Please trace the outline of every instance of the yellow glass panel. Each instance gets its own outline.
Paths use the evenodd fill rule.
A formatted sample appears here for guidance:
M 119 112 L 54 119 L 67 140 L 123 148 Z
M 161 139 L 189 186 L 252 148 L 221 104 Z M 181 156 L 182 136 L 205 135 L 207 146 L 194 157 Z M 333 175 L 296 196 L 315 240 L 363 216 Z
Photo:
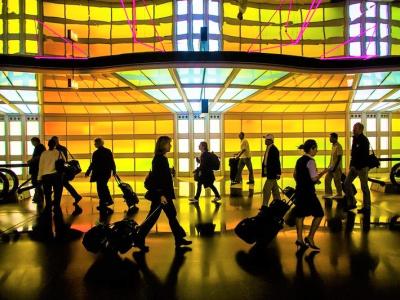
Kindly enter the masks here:
M 19 40 L 12 40 L 8 41 L 8 53 L 11 54 L 15 54 L 20 52 L 20 44 Z
M 300 45 L 292 45 L 288 46 L 282 47 L 282 54 L 291 55 L 303 56 L 302 55 L 302 46 Z
M 344 8 L 347 6 L 340 6 L 336 7 L 325 7 L 324 10 L 324 17 L 325 21 L 332 20 L 336 20 L 338 19 L 343 20 L 344 18 Z
M 400 119 L 394 118 L 392 120 L 392 131 L 400 131 Z
M 303 38 L 305 40 L 323 40 L 324 38 L 324 31 L 323 27 L 309 27 L 304 31 Z
M 75 5 L 67 4 L 66 7 L 66 18 L 70 20 L 85 21 L 87 21 L 89 16 L 88 12 L 88 8 L 87 6 L 79 5 Z
M 37 0 L 26 0 L 25 3 L 25 10 L 26 14 L 31 15 L 35 15 L 35 17 L 38 13 L 38 9 Z
M 113 133 L 114 135 L 121 134 L 133 134 L 133 121 L 113 121 Z
M 325 156 L 323 155 L 317 155 L 314 157 L 316 164 L 318 170 L 319 168 L 319 171 L 322 171 L 325 167 Z M 326 163 L 329 164 L 329 161 Z
M 350 95 L 350 91 L 337 91 L 335 95 L 332 100 L 335 101 L 344 101 L 349 99 Z
M 278 112 L 280 113 L 286 110 L 288 106 L 289 105 L 271 105 L 269 109 L 268 108 L 268 112 Z
M 26 52 L 29 53 L 37 54 L 38 52 L 38 46 L 37 41 L 30 40 L 26 40 L 25 42 L 26 46 Z
M 308 105 L 308 106 L 305 110 L 304 112 L 325 112 L 328 106 L 328 104 L 311 104 L 313 105 Z
M 392 137 L 391 149 L 395 150 L 399 150 L 400 148 L 400 137 Z
M 44 16 L 57 17 L 65 18 L 64 17 L 64 4 L 53 3 L 47 2 L 43 2 L 43 12 Z
M 69 151 L 73 154 L 83 154 L 90 153 L 90 141 L 86 140 L 84 141 L 67 141 L 67 147 Z
M 303 112 L 305 111 L 307 107 L 306 105 L 302 105 L 298 104 L 299 105 L 290 105 L 286 108 L 285 112 Z
M 173 124 L 173 120 L 156 120 L 156 133 L 159 134 L 170 134 L 172 135 L 174 131 Z
M 4 20 L 0 19 L 0 34 L 3 34 L 3 21 Z M 3 50 L 1 49 L 0 49 L 1 51 Z
M 122 7 L 118 7 L 116 8 L 112 8 L 112 18 L 113 22 L 120 21 L 126 21 L 126 15 L 124 10 Z M 132 16 L 132 9 L 127 7 L 126 6 L 126 11 L 128 16 Z M 129 27 L 127 23 L 126 25 L 128 27 Z
M 280 41 L 281 29 L 279 26 L 273 26 L 269 25 L 268 27 L 263 30 L 263 28 L 261 28 L 262 32 L 261 35 L 261 39 L 264 40 L 272 40 L 279 39 Z M 262 48 L 268 48 L 273 46 L 273 44 L 271 45 L 263 45 Z M 276 47 L 280 50 L 280 47 Z
M 283 132 L 303 132 L 303 120 L 283 120 Z
M 296 163 L 299 157 L 300 156 L 283 156 L 282 161 L 283 168 L 290 169 L 295 169 Z
M 240 149 L 240 140 L 238 139 L 224 139 L 224 142 L 225 152 L 238 152 Z
M 259 21 L 259 17 L 260 17 L 259 13 L 259 9 L 251 7 L 247 7 L 247 8 L 244 14 L 243 15 L 243 19 L 246 20 L 255 21 Z
M 158 34 L 160 37 L 164 37 L 172 35 L 172 23 L 160 23 L 160 24 L 156 26 L 156 31 L 157 29 Z M 163 39 L 162 44 L 163 42 L 164 47 L 166 47 L 168 42 L 168 40 Z M 157 36 L 157 33 L 156 34 Z
M 263 134 L 268 133 L 280 133 L 282 130 L 282 121 L 280 120 L 262 120 L 262 132 Z
M 135 142 L 135 152 L 138 153 L 153 153 L 154 151 L 155 144 L 155 140 L 151 139 L 139 139 L 141 140 L 136 139 Z
M 252 161 L 252 165 L 254 170 L 261 170 L 262 161 L 262 157 L 260 156 L 252 156 L 251 161 Z
M 172 16 L 173 12 L 173 2 L 171 1 L 163 4 L 159 4 L 155 6 L 155 19 L 158 19 L 167 17 Z
M 137 5 L 136 9 L 136 16 L 137 20 L 146 20 L 153 19 L 153 5 L 145 5 L 147 6 L 142 6 L 138 7 Z
M 132 32 L 128 24 L 120 25 L 114 25 L 113 23 L 112 28 L 112 37 L 113 39 L 122 38 L 132 38 Z M 127 51 L 131 50 L 131 45 L 129 44 L 123 44 L 121 45 L 126 45 L 129 47 L 126 47 L 125 51 Z
M 306 57 L 310 57 L 319 58 L 324 52 L 324 46 L 322 45 L 303 45 L 303 56 Z
M 122 172 L 133 172 L 134 170 L 134 159 L 132 158 L 114 158 L 115 162 L 117 171 Z
M 102 7 L 90 6 L 90 19 L 93 20 L 108 22 L 111 22 L 111 9 L 107 7 Z
M 46 121 L 44 125 L 44 133 L 46 136 L 61 135 L 66 135 L 66 122 L 56 122 Z
M 67 134 L 70 135 L 89 135 L 89 122 L 74 122 L 68 121 L 67 124 Z
M 90 38 L 109 38 L 110 36 L 110 32 L 111 26 L 109 25 L 93 25 L 95 26 L 90 26 Z
M 343 119 L 326 119 L 326 132 L 345 132 L 345 120 Z
M 113 152 L 116 153 L 133 153 L 134 151 L 134 141 L 132 140 L 124 140 L 114 139 L 113 142 Z
M 106 135 L 111 135 L 112 133 L 112 123 L 110 122 L 91 122 L 90 125 L 90 134 L 93 135 L 101 135 L 99 136 Z
M 325 120 L 322 119 L 310 120 L 305 119 L 304 122 L 304 132 L 325 132 Z
M 8 8 L 7 12 L 10 14 L 15 13 L 15 14 L 19 14 L 19 1 L 17 0 L 9 0 L 7 4 L 7 8 Z
M 224 35 L 233 36 L 238 36 L 239 34 L 239 26 L 235 25 L 227 24 L 229 23 L 224 23 L 222 30 Z
M 0 53 L 3 54 L 3 42 L 4 41 L 0 40 Z M 1 23 L 0 25 L 1 27 Z
M 237 19 L 238 7 L 237 5 L 234 5 L 230 3 L 224 2 L 223 7 L 223 12 L 224 18 L 230 18 Z
M 251 153 L 253 151 L 261 151 L 263 140 L 262 138 L 249 138 L 247 139 L 249 143 Z
M 152 158 L 136 158 L 135 161 L 135 171 L 147 171 L 151 170 L 152 166 Z
M 83 172 L 86 172 L 87 168 L 88 169 L 91 162 L 90 159 L 81 159 L 80 157 L 79 162 L 79 163 Z M 80 192 L 82 190 L 80 189 L 79 189 L 76 187 Z M 75 182 L 74 185 L 75 187 Z M 64 190 L 66 190 L 65 188 Z
M 261 131 L 261 120 L 242 120 L 242 131 L 245 133 L 260 133 Z
M 153 121 L 134 121 L 134 133 L 137 134 L 154 134 L 155 132 L 155 122 Z
M 24 22 L 26 22 L 26 33 L 29 34 L 37 34 L 37 23 L 33 20 L 28 19 Z
M 11 34 L 18 34 L 20 31 L 20 20 L 18 19 L 12 19 L 8 21 L 8 33 Z
M 137 28 L 137 37 L 140 38 L 146 38 L 153 37 L 155 36 L 154 27 L 151 25 L 138 25 Z M 150 48 L 146 48 L 148 49 Z M 148 51 L 150 50 L 146 50 Z
M 326 111 L 329 112 L 339 112 L 339 111 L 341 112 L 346 110 L 346 103 L 342 103 L 344 104 L 330 104 L 327 109 Z
M 325 39 L 327 40 L 331 38 L 335 38 L 339 37 L 339 38 L 343 39 L 344 34 L 345 26 L 329 26 L 325 27 Z
M 273 24 L 280 24 L 280 12 L 276 13 L 276 10 L 274 9 L 261 9 L 261 21 L 262 19 L 265 23 L 266 22 L 270 21 L 272 25 Z M 269 25 L 264 31 L 269 29 L 271 26 Z
M 341 145 L 343 150 L 347 149 L 346 148 L 346 144 L 345 140 L 344 133 L 342 134 L 335 131 L 331 131 L 338 133 L 338 137 L 339 135 L 338 141 Z M 330 141 L 329 134 L 332 132 L 327 132 L 326 134 L 327 136 L 325 140 L 326 148 L 328 154 L 329 154 L 332 148 L 332 145 Z
M 301 137 L 298 137 L 294 138 L 283 138 L 283 150 L 290 150 L 292 151 L 297 150 L 299 145 L 303 144 L 303 138 Z
M 227 133 L 239 133 L 241 130 L 241 120 L 225 120 L 224 123 L 224 132 Z

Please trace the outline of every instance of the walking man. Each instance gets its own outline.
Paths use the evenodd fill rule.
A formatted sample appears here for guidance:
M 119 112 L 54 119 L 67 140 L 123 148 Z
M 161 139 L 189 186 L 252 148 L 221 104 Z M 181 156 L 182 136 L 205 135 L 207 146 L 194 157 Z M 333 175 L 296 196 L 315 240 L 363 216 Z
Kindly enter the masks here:
M 262 164 L 262 176 L 267 178 L 263 188 L 263 205 L 267 207 L 271 194 L 273 194 L 273 199 L 281 199 L 280 196 L 277 180 L 279 180 L 281 175 L 281 168 L 279 156 L 279 152 L 278 148 L 274 145 L 274 137 L 271 133 L 264 136 L 265 140 L 265 144 L 267 147 L 264 156 Z
M 41 154 L 45 151 L 46 151 L 46 147 L 43 145 L 38 137 L 32 137 L 31 140 L 32 145 L 34 146 L 34 150 L 31 159 L 27 162 L 29 166 L 29 174 L 31 175 L 32 183 L 32 184 L 35 188 L 35 192 L 32 201 L 35 202 L 39 203 L 43 201 L 43 191 L 41 186 L 38 182 L 39 162 Z
M 329 165 L 328 172 L 325 177 L 325 193 L 324 198 L 343 199 L 341 179 L 342 173 L 342 162 L 343 150 L 341 145 L 338 141 L 338 137 L 337 133 L 330 133 L 330 141 L 332 144 L 331 156 Z M 331 184 L 333 178 L 334 182 L 336 188 L 337 194 L 332 197 L 332 189 Z
M 235 180 L 232 184 L 241 183 L 242 181 L 242 172 L 245 165 L 246 165 L 249 171 L 249 180 L 246 184 L 254 184 L 254 180 L 253 169 L 251 159 L 251 154 L 249 145 L 248 141 L 244 138 L 245 134 L 243 132 L 239 132 L 239 137 L 241 141 L 241 151 L 235 155 L 235 159 L 239 159 L 238 170 Z

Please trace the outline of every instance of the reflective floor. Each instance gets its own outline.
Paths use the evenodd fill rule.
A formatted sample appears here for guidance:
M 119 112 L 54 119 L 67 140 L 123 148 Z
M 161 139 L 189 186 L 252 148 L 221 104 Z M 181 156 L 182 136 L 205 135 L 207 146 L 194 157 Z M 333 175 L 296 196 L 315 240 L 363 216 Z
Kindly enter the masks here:
M 74 182 L 85 198 L 79 203 L 83 211 L 80 215 L 74 208 L 71 197 L 67 195 L 63 196 L 62 211 L 51 215 L 40 213 L 30 199 L 26 199 L 17 204 L 0 205 L 0 229 L 10 234 L 0 242 L 0 299 L 207 299 L 310 299 L 314 298 L 341 299 L 360 298 L 397 299 L 400 291 L 400 231 L 388 229 L 388 220 L 393 216 L 400 213 L 400 196 L 372 192 L 372 209 L 370 218 L 351 212 L 344 212 L 336 201 L 321 200 L 325 211 L 325 217 L 315 238 L 322 251 L 318 254 L 309 250 L 297 255 L 294 243 L 296 237 L 295 228 L 285 227 L 272 244 L 252 246 L 243 242 L 234 234 L 233 229 L 242 218 L 256 214 L 261 204 L 261 180 L 253 186 L 244 185 L 231 188 L 228 181 L 220 180 L 218 187 L 224 192 L 221 205 L 213 204 L 208 190 L 201 198 L 198 206 L 188 204 L 188 197 L 194 194 L 194 183 L 183 178 L 176 183 L 178 198 L 175 202 L 179 219 L 193 243 L 190 251 L 175 252 L 174 243 L 166 217 L 163 213 L 147 239 L 150 250 L 146 255 L 133 249 L 121 256 L 97 255 L 87 252 L 81 244 L 82 234 L 100 221 L 113 222 L 127 217 L 135 219 L 139 223 L 143 221 L 151 204 L 140 196 L 139 211 L 136 215 L 126 215 L 127 208 L 120 195 L 115 195 L 114 214 L 101 220 L 97 211 L 98 199 L 90 196 L 90 191 L 80 189 L 86 182 Z M 206 230 L 214 226 L 206 224 L 215 224 L 215 232 L 210 236 L 199 235 L 198 228 Z M 128 182 L 140 185 L 144 178 L 129 178 Z M 358 205 L 361 206 L 361 195 L 357 193 Z M 312 221 L 308 217 L 306 225 Z

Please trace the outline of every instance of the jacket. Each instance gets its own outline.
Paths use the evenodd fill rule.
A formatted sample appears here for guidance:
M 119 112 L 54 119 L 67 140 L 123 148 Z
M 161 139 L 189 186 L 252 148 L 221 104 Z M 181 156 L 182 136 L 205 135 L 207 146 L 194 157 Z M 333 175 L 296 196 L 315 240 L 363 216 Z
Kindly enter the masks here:
M 279 151 L 277 147 L 273 144 L 272 144 L 269 150 L 267 158 L 266 167 L 265 169 L 264 165 L 264 161 L 265 155 L 264 156 L 262 164 L 262 177 L 266 177 L 269 179 L 277 179 L 278 174 L 280 177 L 281 173 L 281 167 L 279 157 Z
M 370 144 L 368 139 L 365 135 L 361 134 L 360 135 L 356 137 L 354 135 L 352 143 L 351 154 L 350 167 L 354 167 L 359 170 L 365 167 L 368 167 L 369 147 Z
M 116 167 L 113 155 L 110 149 L 104 147 L 100 147 L 93 152 L 92 159 L 91 163 L 86 173 L 87 174 L 91 174 L 90 182 L 94 182 L 102 179 L 107 181 L 111 175 L 111 171 L 116 172 Z
M 29 162 L 29 174 L 33 175 L 34 174 L 38 174 L 39 170 L 39 162 L 41 154 L 46 150 L 45 146 L 42 144 L 38 144 L 40 145 L 35 146 L 33 154 L 31 159 Z
M 205 188 L 213 184 L 215 180 L 215 176 L 211 166 L 212 161 L 211 154 L 210 152 L 206 151 L 201 154 L 200 159 L 200 164 L 198 168 L 200 172 L 200 183 L 204 184 Z
M 152 171 L 153 175 L 157 179 L 155 183 L 155 191 L 150 191 L 153 196 L 153 200 L 159 200 L 160 196 L 165 196 L 168 201 L 175 199 L 175 195 L 174 191 L 172 175 L 169 167 L 169 163 L 167 158 L 163 155 L 156 154 L 152 161 Z

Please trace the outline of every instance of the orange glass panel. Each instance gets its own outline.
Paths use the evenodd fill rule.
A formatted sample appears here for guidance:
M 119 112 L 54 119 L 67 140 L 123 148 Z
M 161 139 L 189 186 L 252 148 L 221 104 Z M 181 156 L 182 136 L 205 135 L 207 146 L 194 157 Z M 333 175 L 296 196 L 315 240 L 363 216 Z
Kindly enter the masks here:
M 82 141 L 78 140 L 80 141 L 67 141 L 67 145 L 66 145 L 69 151 L 73 154 L 85 154 L 90 153 L 90 141 L 88 140 Z
M 332 100 L 333 101 L 349 100 L 350 95 L 350 91 L 337 91 L 335 94 L 335 95 Z
M 283 132 L 303 132 L 303 120 L 283 120 Z
M 324 45 L 318 44 L 320 45 L 303 45 L 303 56 L 306 57 L 320 57 L 324 52 Z
M 111 45 L 109 44 L 90 44 L 89 55 L 91 57 L 105 56 L 109 56 L 111 53 Z
M 315 100 L 316 102 L 321 101 L 332 101 L 333 98 L 335 94 L 335 91 L 321 91 Z
M 110 122 L 91 122 L 90 125 L 90 134 L 93 135 L 111 135 L 112 133 L 112 123 Z
M 116 55 L 126 53 L 130 53 L 133 51 L 133 47 L 131 43 L 120 43 L 118 44 L 112 44 L 112 55 Z
M 106 106 L 100 105 L 88 105 L 84 106 L 87 111 L 91 113 L 89 114 L 108 114 L 110 113 L 107 108 Z
M 133 134 L 133 121 L 113 121 L 113 133 L 114 135 L 121 134 Z
M 305 112 L 325 112 L 328 106 L 328 104 L 311 104 L 310 106 L 309 104 L 305 110 Z
M 152 112 L 166 112 L 171 113 L 168 109 L 163 106 L 159 104 L 148 104 L 144 106 L 149 109 Z
M 285 110 L 285 112 L 304 112 L 307 107 L 307 105 L 289 105 Z
M 343 119 L 326 119 L 326 132 L 345 132 L 345 120 Z
M 88 112 L 85 106 L 79 105 L 65 105 L 64 108 L 66 114 L 88 114 Z
M 44 91 L 44 101 L 47 102 L 61 102 L 61 99 L 59 93 L 55 91 Z
M 262 132 L 263 134 L 268 133 L 280 133 L 282 130 L 281 125 L 282 127 L 282 121 L 280 120 L 262 120 Z
M 64 107 L 60 105 L 45 105 L 44 108 L 44 113 L 49 114 L 64 114 L 65 112 Z
M 93 26 L 90 26 L 90 38 L 96 38 L 105 39 L 109 39 L 110 37 L 111 25 L 97 25 Z
M 126 114 L 131 112 L 125 107 L 126 106 L 121 105 L 107 105 L 106 107 L 108 111 L 112 114 Z
M 126 108 L 132 113 L 149 113 L 152 111 L 150 110 L 144 105 L 126 105 Z
M 268 112 L 276 112 L 280 113 L 285 111 L 289 105 L 281 105 L 275 104 L 277 105 L 272 105 L 268 108 Z
M 155 122 L 153 121 L 134 121 L 134 133 L 137 134 L 154 134 L 155 132 Z
M 43 2 L 43 12 L 44 16 L 53 17 L 57 17 L 64 18 L 64 4 L 52 3 L 44 1 Z
M 89 135 L 89 122 L 76 122 L 68 121 L 67 124 L 67 134 L 70 135 Z
M 79 97 L 77 92 L 58 92 L 60 93 L 60 97 L 62 102 L 81 102 L 81 99 Z
M 173 134 L 174 130 L 174 124 L 173 120 L 156 120 L 156 133 L 159 134 Z
M 66 135 L 66 122 L 61 122 L 63 121 L 58 122 L 52 121 L 45 121 L 44 128 L 44 134 L 48 136 L 59 135 Z
M 229 42 L 224 40 L 223 45 L 223 51 L 239 51 L 240 47 L 239 43 L 237 43 Z
M 300 45 L 289 45 L 291 46 L 282 47 L 282 54 L 289 55 L 293 55 L 302 56 L 302 46 Z
M 114 139 L 113 142 L 113 152 L 116 153 L 133 153 L 134 151 L 134 141 L 132 140 L 122 140 Z
M 245 133 L 260 133 L 261 131 L 261 120 L 242 120 L 242 131 Z
M 330 104 L 327 109 L 328 112 L 335 112 L 333 111 L 340 112 L 344 112 L 346 109 L 346 105 L 345 103 L 343 104 Z

